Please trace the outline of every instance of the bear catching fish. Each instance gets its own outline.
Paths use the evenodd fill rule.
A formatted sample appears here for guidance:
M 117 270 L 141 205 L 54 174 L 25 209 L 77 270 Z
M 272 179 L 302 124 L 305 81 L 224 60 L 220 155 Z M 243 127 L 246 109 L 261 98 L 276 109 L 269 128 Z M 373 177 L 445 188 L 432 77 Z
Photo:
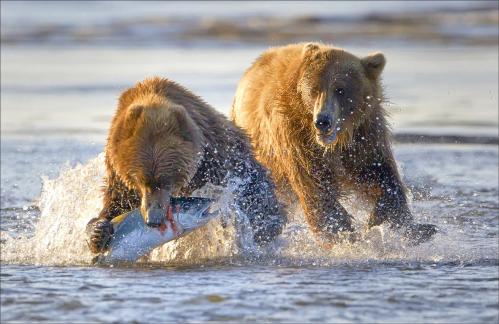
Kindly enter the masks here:
M 162 227 L 170 210 L 169 204 L 171 196 L 188 196 L 208 183 L 225 186 L 234 176 L 242 180 L 234 193 L 236 206 L 247 216 L 252 227 L 255 241 L 260 244 L 265 244 L 279 235 L 286 220 L 282 207 L 274 194 L 274 185 L 267 175 L 267 170 L 258 163 L 254 157 L 248 139 L 241 130 L 201 99 L 177 83 L 161 78 L 151 78 L 137 84 L 123 93 L 120 97 L 117 110 L 112 121 L 105 151 L 105 160 L 107 173 L 103 201 L 103 207 L 99 215 L 88 223 L 89 247 L 93 253 L 105 251 L 113 231 L 111 220 L 121 214 L 139 207 L 145 223 L 152 227 Z

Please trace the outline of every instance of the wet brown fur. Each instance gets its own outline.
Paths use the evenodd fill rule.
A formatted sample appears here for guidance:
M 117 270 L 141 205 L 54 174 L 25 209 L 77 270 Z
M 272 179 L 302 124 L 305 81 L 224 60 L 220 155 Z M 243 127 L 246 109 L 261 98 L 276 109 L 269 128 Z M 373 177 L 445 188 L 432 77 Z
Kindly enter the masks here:
M 385 63 L 384 55 L 377 53 L 361 59 L 338 48 L 316 43 L 306 44 L 296 44 L 269 49 L 261 55 L 245 73 L 239 84 L 231 113 L 231 119 L 248 133 L 257 159 L 271 171 L 281 193 L 292 191 L 296 194 L 311 228 L 322 240 L 331 241 L 338 232 L 352 230 L 350 216 L 337 200 L 352 190 L 360 193 L 375 206 L 369 221 L 370 226 L 378 225 L 386 220 L 395 225 L 403 225 L 412 222 L 412 216 L 407 205 L 405 190 L 398 173 L 390 145 L 390 133 L 383 104 L 383 91 L 380 81 L 380 75 Z M 336 140 L 328 146 L 317 142 L 313 125 L 314 108 L 340 87 L 345 88 L 352 97 L 354 107 L 351 114 L 346 117 L 343 127 Z
M 105 155 L 107 173 L 102 210 L 98 218 L 109 220 L 123 213 L 139 206 L 141 193 L 148 189 L 157 187 L 168 188 L 173 195 L 191 195 L 193 191 L 209 182 L 218 185 L 225 185 L 232 175 L 246 180 L 241 188 L 235 190 L 236 203 L 247 215 L 254 227 L 255 239 L 259 242 L 267 242 L 280 233 L 284 220 L 280 204 L 274 194 L 274 184 L 267 176 L 267 172 L 255 159 L 246 135 L 221 114 L 185 88 L 167 79 L 159 78 L 151 78 L 137 84 L 123 93 L 120 97 L 117 110 L 111 124 Z

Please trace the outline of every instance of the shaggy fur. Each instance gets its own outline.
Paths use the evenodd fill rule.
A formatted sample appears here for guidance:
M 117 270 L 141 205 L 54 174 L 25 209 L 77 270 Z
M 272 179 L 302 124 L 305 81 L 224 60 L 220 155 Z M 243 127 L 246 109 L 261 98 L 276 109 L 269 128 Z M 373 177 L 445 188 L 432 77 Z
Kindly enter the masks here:
M 214 109 L 182 86 L 166 79 L 152 78 L 139 83 L 122 94 L 119 100 L 118 108 L 111 124 L 105 155 L 107 174 L 107 184 L 104 191 L 103 208 L 98 219 L 109 220 L 125 212 L 136 208 L 143 204 L 145 196 L 155 188 L 160 188 L 168 191 L 170 195 L 190 196 L 192 192 L 208 183 L 225 186 L 230 177 L 238 177 L 244 180 L 244 184 L 234 192 L 236 205 L 248 216 L 253 227 L 255 240 L 259 243 L 268 242 L 280 233 L 285 220 L 279 203 L 274 194 L 274 185 L 267 175 L 267 171 L 255 160 L 248 140 L 242 131 Z
M 390 133 L 382 105 L 383 97 L 380 76 L 386 61 L 382 53 L 376 53 L 361 59 L 340 49 L 321 44 L 312 43 L 291 45 L 271 49 L 263 53 L 245 73 L 239 84 L 231 113 L 232 120 L 247 132 L 251 139 L 256 158 L 271 171 L 281 194 L 289 190 L 289 185 L 297 196 L 311 228 L 323 242 L 333 242 L 341 231 L 352 231 L 351 217 L 338 200 L 353 189 L 376 206 L 369 219 L 369 226 L 378 225 L 385 221 L 396 226 L 411 227 L 413 218 L 409 209 L 404 187 L 399 176 L 390 145 Z M 428 230 L 433 233 L 430 224 Z

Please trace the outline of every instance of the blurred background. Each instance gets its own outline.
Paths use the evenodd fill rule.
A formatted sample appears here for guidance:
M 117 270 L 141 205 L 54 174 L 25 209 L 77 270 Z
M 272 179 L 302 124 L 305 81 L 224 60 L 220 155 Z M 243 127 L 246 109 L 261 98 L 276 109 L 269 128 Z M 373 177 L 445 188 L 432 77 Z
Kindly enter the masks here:
M 397 141 L 497 143 L 498 123 L 498 1 L 466 1 L 397 2 L 393 1 L 301 2 L 258 2 L 64 1 L 1 1 L 1 123 L 2 157 L 2 197 L 13 204 L 24 195 L 28 201 L 39 191 L 39 178 L 32 175 L 55 175 L 63 161 L 82 162 L 101 151 L 105 142 L 107 130 L 121 92 L 139 80 L 156 75 L 171 78 L 186 86 L 222 112 L 228 112 L 239 79 L 244 71 L 259 54 L 268 47 L 302 41 L 320 41 L 341 47 L 361 57 L 375 50 L 384 52 L 388 61 L 383 78 L 389 102 L 387 106 Z M 36 193 L 27 193 L 19 184 L 29 183 Z M 27 161 L 38 153 L 42 163 Z
M 399 2 L 174 2 L 67 1 L 42 2 L 2 1 L 1 19 L 2 135 L 21 134 L 104 133 L 114 109 L 116 98 L 123 89 L 148 76 L 159 75 L 177 80 L 205 98 L 208 102 L 224 112 L 228 111 L 239 78 L 260 52 L 271 46 L 303 41 L 320 41 L 333 44 L 361 56 L 375 50 L 384 52 L 388 60 L 384 80 L 396 131 L 436 132 L 497 135 L 498 43 L 498 2 L 463 1 Z

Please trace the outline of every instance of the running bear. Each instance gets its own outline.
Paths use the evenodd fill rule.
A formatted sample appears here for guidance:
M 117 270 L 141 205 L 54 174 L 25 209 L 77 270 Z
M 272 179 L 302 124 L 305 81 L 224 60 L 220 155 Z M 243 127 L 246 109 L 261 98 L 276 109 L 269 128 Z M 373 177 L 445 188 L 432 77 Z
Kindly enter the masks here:
M 238 86 L 231 113 L 232 120 L 245 131 L 251 139 L 256 158 L 271 171 L 280 193 L 291 191 L 295 193 L 304 211 L 306 220 L 320 243 L 329 246 L 338 239 L 338 234 L 353 231 L 351 217 L 338 200 L 353 190 L 373 204 L 374 208 L 368 221 L 369 228 L 387 221 L 392 227 L 399 228 L 415 243 L 427 240 L 436 232 L 436 227 L 430 224 L 415 224 L 409 207 L 405 189 L 397 170 L 390 143 L 390 133 L 383 105 L 383 91 L 380 78 L 386 60 L 382 53 L 375 53 L 360 59 L 342 49 L 316 43 L 301 43 L 271 49 L 263 53 L 245 73 Z
M 151 78 L 137 84 L 121 95 L 116 113 L 112 121 L 105 151 L 105 160 L 107 172 L 103 201 L 103 208 L 98 217 L 91 220 L 86 227 L 90 250 L 95 253 L 105 250 L 113 232 L 110 220 L 123 213 L 139 207 L 147 225 L 155 227 L 164 222 L 171 196 L 189 196 L 192 192 L 208 183 L 225 186 L 232 176 L 242 179 L 243 184 L 234 191 L 235 203 L 247 216 L 252 226 L 255 242 L 265 244 L 280 234 L 285 221 L 282 207 L 275 195 L 273 182 L 269 179 L 267 170 L 255 160 L 248 140 L 242 131 L 220 113 L 183 87 L 167 79 Z

